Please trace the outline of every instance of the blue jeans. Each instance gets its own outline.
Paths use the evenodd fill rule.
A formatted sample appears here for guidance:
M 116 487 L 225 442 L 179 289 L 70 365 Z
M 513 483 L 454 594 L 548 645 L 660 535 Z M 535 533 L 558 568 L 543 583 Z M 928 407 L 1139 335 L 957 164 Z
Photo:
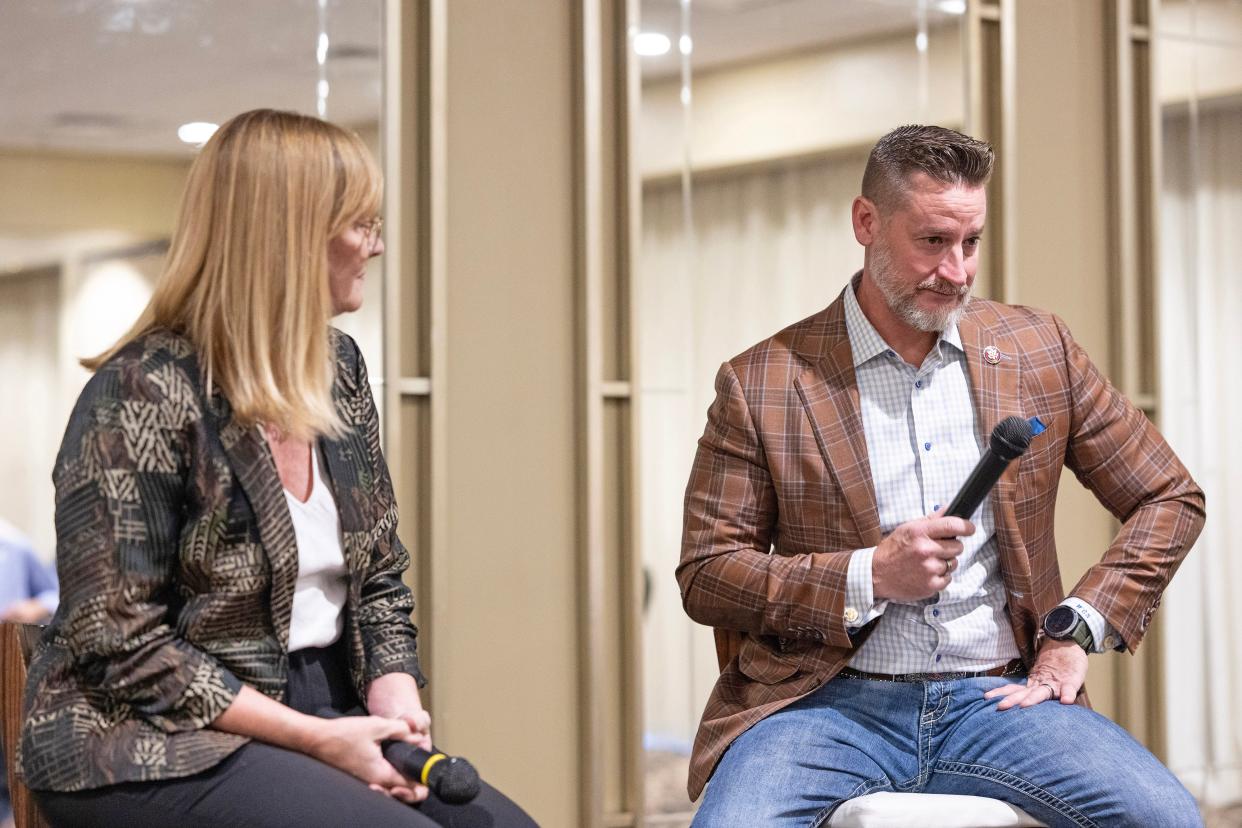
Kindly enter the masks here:
M 998 699 L 984 700 L 984 692 L 1016 679 L 983 677 L 937 682 L 907 683 L 838 677 L 804 698 L 753 726 L 734 741 L 717 766 L 693 824 L 694 828 L 777 826 L 806 828 L 825 825 L 835 808 L 845 800 L 880 791 L 966 794 L 1006 800 L 1050 826 L 1141 826 L 1145 828 L 1202 826 L 1195 800 L 1171 773 L 1124 730 L 1099 714 L 1078 706 L 1049 702 L 997 712 Z

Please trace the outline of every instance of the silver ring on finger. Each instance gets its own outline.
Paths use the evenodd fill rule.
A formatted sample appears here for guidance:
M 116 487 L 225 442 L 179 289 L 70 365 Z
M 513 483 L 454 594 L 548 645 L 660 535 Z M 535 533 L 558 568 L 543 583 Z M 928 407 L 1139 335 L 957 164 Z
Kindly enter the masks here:
M 1050 699 L 1055 698 L 1059 696 L 1059 694 L 1055 687 L 1050 684 L 1046 682 L 1040 682 L 1037 686 L 1045 687 L 1049 690 L 1050 694 Z

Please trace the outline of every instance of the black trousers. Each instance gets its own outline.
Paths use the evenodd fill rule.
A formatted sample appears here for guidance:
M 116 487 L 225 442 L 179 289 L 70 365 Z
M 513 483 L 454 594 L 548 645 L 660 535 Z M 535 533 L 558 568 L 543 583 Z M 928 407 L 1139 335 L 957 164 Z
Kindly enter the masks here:
M 300 753 L 252 740 L 213 768 L 188 777 L 150 782 L 124 783 L 81 792 L 34 791 L 42 813 L 55 828 L 79 828 L 139 825 L 149 828 L 215 828 L 219 826 L 252 826 L 259 828 L 339 828 L 343 826 L 398 826 L 412 828 L 538 828 L 535 822 L 517 805 L 485 782 L 473 802 L 451 806 L 432 795 L 415 807 L 374 792 L 355 777 Z M 313 715 L 328 706 L 341 713 L 359 707 L 340 653 L 336 647 L 291 652 L 287 705 Z

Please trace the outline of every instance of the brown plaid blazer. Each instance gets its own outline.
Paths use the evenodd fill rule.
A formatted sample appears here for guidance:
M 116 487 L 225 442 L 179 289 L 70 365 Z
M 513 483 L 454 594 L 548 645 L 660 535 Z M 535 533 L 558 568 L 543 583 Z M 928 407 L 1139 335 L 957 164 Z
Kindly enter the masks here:
M 848 563 L 852 550 L 878 544 L 881 534 L 841 297 L 825 310 L 787 328 L 722 365 L 687 488 L 682 551 L 677 575 L 686 611 L 697 622 L 716 628 L 723 670 L 706 704 L 693 752 L 687 791 L 696 799 L 731 741 L 755 723 L 824 684 L 846 665 L 873 625 L 850 637 L 843 618 Z M 1041 311 L 975 299 L 958 322 L 982 437 L 1007 415 L 1038 416 L 1049 427 L 1001 479 L 992 495 L 996 537 L 1012 627 L 1025 664 L 1034 661 L 1040 617 L 1064 598 L 1053 535 L 1055 501 L 1061 469 L 1066 465 L 1124 525 L 1098 564 L 1091 567 L 1071 592 L 1099 609 L 1133 652 L 1140 642 L 1168 582 L 1202 527 L 1205 496 L 1149 421 L 1103 377 L 1057 317 Z M 1001 350 L 1001 362 L 991 365 L 980 357 L 989 344 Z
M 195 351 L 186 338 L 158 330 L 130 344 L 95 373 L 76 403 L 55 465 L 57 556 L 62 602 L 30 665 L 18 764 L 30 788 L 70 791 L 129 781 L 182 777 L 210 768 L 247 740 L 206 726 L 228 706 L 244 682 L 275 699 L 283 699 L 287 678 L 287 645 L 298 558 L 294 532 L 273 457 L 256 428 L 242 427 L 219 392 L 205 395 Z M 387 468 L 380 450 L 378 420 L 361 354 L 349 336 L 332 331 L 337 363 L 332 397 L 349 433 L 340 440 L 320 439 L 326 474 L 336 498 L 350 580 L 344 618 L 350 673 L 361 698 L 369 681 L 386 672 L 407 671 L 423 683 L 416 656 L 411 594 L 400 578 L 409 558 L 396 535 L 397 512 Z

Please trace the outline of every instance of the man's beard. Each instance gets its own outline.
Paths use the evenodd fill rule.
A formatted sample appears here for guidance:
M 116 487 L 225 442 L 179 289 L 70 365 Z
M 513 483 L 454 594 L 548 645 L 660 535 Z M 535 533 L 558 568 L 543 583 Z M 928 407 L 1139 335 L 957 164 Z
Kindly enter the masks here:
M 871 275 L 891 311 L 907 324 L 920 331 L 939 334 L 957 322 L 969 302 L 970 285 L 958 287 L 934 275 L 910 289 L 895 268 L 888 247 L 883 243 L 878 242 L 872 246 L 870 268 Z M 960 297 L 958 304 L 948 308 L 924 309 L 917 304 L 917 292 L 924 289 Z

